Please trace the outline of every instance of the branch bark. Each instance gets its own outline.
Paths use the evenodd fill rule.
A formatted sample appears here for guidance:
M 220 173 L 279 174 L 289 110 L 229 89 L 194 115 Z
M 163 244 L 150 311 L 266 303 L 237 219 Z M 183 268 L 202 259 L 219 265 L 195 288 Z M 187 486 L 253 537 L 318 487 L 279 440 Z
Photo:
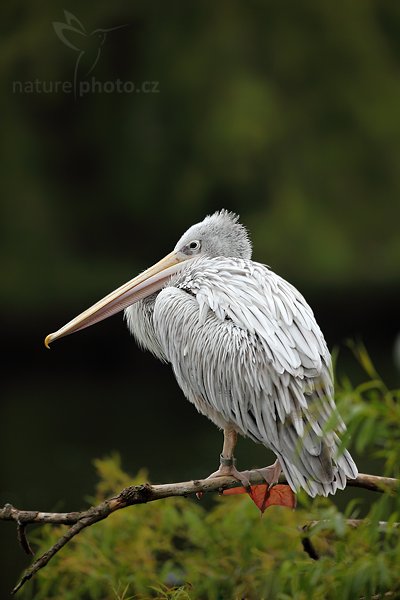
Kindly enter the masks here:
M 28 524 L 39 523 L 61 524 L 70 526 L 66 532 L 51 548 L 32 563 L 12 592 L 14 594 L 41 569 L 48 564 L 52 557 L 64 547 L 68 542 L 85 528 L 106 518 L 115 511 L 137 504 L 141 504 L 170 497 L 209 493 L 215 491 L 222 493 L 224 489 L 240 486 L 240 482 L 228 476 L 202 480 L 154 485 L 146 484 L 126 487 L 114 497 L 84 511 L 63 513 L 57 513 L 17 509 L 10 504 L 6 504 L 0 511 L 0 520 L 16 522 L 18 538 L 24 550 L 28 555 L 32 553 L 25 531 Z M 348 480 L 348 486 L 358 487 L 377 492 L 393 492 L 397 490 L 400 482 L 396 479 L 365 474 L 359 474 L 355 480 Z M 252 485 L 266 483 L 256 469 L 249 472 L 249 480 Z M 286 483 L 285 479 L 281 478 L 280 483 Z
M 320 524 L 329 525 L 329 521 L 323 521 L 313 520 L 304 525 L 301 530 L 303 534 L 301 539 L 304 551 L 314 560 L 320 560 L 320 555 L 308 534 L 312 532 L 313 529 Z M 347 526 L 354 529 L 366 524 L 366 519 L 346 519 Z M 388 528 L 388 522 L 384 521 L 379 521 L 377 524 L 379 533 L 385 533 Z M 400 522 L 395 522 L 391 524 L 391 528 L 400 529 Z

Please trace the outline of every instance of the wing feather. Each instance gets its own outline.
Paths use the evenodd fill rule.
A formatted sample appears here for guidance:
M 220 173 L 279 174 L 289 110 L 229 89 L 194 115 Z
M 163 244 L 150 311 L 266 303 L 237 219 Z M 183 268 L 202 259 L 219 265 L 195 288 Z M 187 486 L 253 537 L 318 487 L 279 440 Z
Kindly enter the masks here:
M 164 353 L 171 363 L 180 387 L 197 408 L 221 427 L 234 424 L 237 431 L 271 448 L 279 457 L 285 473 L 293 488 L 303 486 L 311 495 L 332 493 L 345 482 L 345 476 L 355 475 L 356 468 L 349 454 L 338 457 L 339 437 L 335 434 L 324 431 L 327 422 L 336 411 L 333 399 L 333 388 L 329 354 L 325 341 L 311 309 L 303 297 L 294 287 L 264 266 L 249 260 L 218 258 L 192 260 L 188 267 L 158 294 L 154 310 L 154 326 Z M 344 431 L 344 425 L 337 415 L 337 431 Z

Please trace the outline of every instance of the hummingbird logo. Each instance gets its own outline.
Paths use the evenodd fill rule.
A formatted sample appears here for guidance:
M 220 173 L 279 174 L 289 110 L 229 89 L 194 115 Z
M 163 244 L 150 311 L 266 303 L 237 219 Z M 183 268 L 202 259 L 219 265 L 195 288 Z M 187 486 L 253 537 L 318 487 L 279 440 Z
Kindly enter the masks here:
M 109 32 L 117 30 L 125 27 L 128 25 L 122 25 L 106 29 L 101 28 L 88 32 L 79 19 L 69 11 L 64 10 L 65 22 L 53 22 L 53 27 L 56 34 L 63 44 L 77 52 L 78 56 L 75 64 L 73 82 L 75 98 L 77 93 L 78 79 L 83 79 L 89 75 L 95 68 L 99 60 L 103 46 Z

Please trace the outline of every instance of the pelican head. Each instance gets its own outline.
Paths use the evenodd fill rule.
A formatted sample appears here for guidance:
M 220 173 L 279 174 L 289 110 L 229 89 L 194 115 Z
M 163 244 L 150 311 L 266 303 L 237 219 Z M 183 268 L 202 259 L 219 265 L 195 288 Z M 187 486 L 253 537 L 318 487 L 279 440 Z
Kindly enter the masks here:
M 48 349 L 51 343 L 60 338 L 76 332 L 103 320 L 123 310 L 138 301 L 158 291 L 167 284 L 171 277 L 178 273 L 188 261 L 204 256 L 213 257 L 221 256 L 251 259 L 252 247 L 245 227 L 238 222 L 239 216 L 226 210 L 221 210 L 207 217 L 201 222 L 190 227 L 180 239 L 173 251 L 147 270 L 116 289 L 55 332 L 48 335 L 45 340 L 45 344 Z
M 203 255 L 209 257 L 232 257 L 250 259 L 252 252 L 251 243 L 247 231 L 244 226 L 238 222 L 239 216 L 226 210 L 222 210 L 208 216 L 201 222 L 190 227 L 183 235 L 178 242 L 175 248 L 175 252 L 179 252 L 189 256 L 196 256 Z

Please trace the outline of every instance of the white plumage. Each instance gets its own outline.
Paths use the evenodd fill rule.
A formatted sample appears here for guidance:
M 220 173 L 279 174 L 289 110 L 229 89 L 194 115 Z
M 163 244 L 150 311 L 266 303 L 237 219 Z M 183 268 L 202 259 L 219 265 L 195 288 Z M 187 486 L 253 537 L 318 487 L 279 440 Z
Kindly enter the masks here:
M 345 487 L 347 478 L 357 477 L 357 468 L 347 450 L 339 455 L 339 434 L 346 429 L 334 406 L 330 353 L 311 309 L 301 294 L 290 284 L 263 265 L 251 260 L 252 248 L 247 232 L 233 213 L 223 210 L 190 227 L 178 242 L 173 252 L 141 274 L 114 291 L 45 339 L 47 347 L 54 340 L 87 327 L 123 309 L 130 329 L 140 345 L 171 365 L 181 389 L 198 410 L 224 430 L 224 444 L 220 468 L 214 475 L 232 474 L 246 485 L 246 475 L 236 470 L 233 453 L 238 433 L 271 449 L 278 459 L 275 465 L 261 470 L 269 484 L 276 482 L 282 468 L 292 489 L 304 488 L 311 496 L 329 494 Z
M 171 364 L 177 380 L 186 397 L 218 426 L 224 428 L 231 426 L 240 434 L 264 445 L 274 451 L 293 490 L 303 487 L 310 495 L 334 493 L 346 486 L 346 477 L 356 478 L 357 469 L 348 451 L 338 456 L 339 438 L 335 431 L 327 431 L 327 422 L 336 416 L 336 431 L 343 432 L 345 427 L 334 406 L 330 355 L 321 331 L 307 302 L 293 286 L 263 265 L 246 258 L 201 255 L 186 264 L 159 293 L 126 309 L 128 326 L 140 344 Z M 223 211 L 207 219 L 219 219 L 238 226 L 236 216 Z M 201 238 L 201 231 L 191 231 L 188 238 Z

